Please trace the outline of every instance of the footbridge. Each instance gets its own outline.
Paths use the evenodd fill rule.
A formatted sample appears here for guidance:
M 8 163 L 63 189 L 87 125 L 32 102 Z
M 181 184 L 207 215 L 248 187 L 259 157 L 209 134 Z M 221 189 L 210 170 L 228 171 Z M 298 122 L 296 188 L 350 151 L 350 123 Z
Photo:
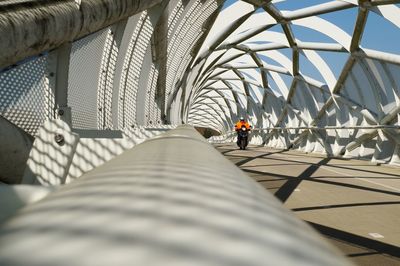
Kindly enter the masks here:
M 2 0 L 0 6 L 0 265 L 238 265 L 400 265 L 400 62 L 400 0 L 315 0 L 311 1 L 273 0 Z M 233 126 L 242 115 L 252 126 L 248 150 L 237 150 Z

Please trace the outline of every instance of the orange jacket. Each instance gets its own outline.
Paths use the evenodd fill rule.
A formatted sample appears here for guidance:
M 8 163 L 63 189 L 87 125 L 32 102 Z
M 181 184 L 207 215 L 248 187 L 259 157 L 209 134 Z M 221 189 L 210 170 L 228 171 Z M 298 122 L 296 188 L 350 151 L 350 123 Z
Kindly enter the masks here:
M 250 124 L 247 122 L 238 121 L 235 126 L 235 130 L 237 131 L 241 129 L 243 125 L 244 127 L 245 125 L 246 129 L 250 130 L 251 128 Z

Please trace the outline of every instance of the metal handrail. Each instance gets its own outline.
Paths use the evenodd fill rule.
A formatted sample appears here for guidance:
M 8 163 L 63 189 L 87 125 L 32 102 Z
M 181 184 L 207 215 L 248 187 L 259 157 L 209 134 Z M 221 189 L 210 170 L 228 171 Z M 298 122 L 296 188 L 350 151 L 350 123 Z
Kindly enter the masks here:
M 252 266 L 285 265 L 322 265 L 326 266 L 353 265 L 326 242 L 307 224 L 283 207 L 282 203 L 223 156 L 190 126 L 181 126 L 158 137 L 148 140 L 88 173 L 70 184 L 64 186 L 40 201 L 27 206 L 0 227 L 0 265 L 145 265 L 149 266 L 158 265 L 170 266 L 174 265 L 223 266 L 243 265 Z

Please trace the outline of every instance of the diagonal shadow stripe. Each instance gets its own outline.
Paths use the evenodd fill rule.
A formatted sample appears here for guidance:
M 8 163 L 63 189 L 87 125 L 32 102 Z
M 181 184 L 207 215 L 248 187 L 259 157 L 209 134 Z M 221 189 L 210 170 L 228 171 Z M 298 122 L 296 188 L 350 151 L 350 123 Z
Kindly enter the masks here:
M 273 173 L 267 172 L 258 171 L 254 170 L 246 169 L 242 169 L 243 172 L 254 174 L 266 176 L 280 178 L 279 180 L 287 180 L 294 177 L 286 175 L 285 175 Z M 279 179 L 274 179 L 277 180 Z
M 228 150 L 221 152 L 224 156 L 225 155 L 230 152 L 236 151 L 236 149 L 232 149 Z
M 369 170 L 363 169 L 358 168 L 354 166 L 350 167 L 351 166 L 346 166 L 334 164 L 329 164 L 331 165 L 327 165 L 327 167 L 337 168 L 341 169 L 346 170 L 356 171 L 360 173 L 362 172 L 366 173 L 379 174 L 387 176 L 399 178 L 400 176 L 400 175 L 390 173 L 386 173 L 382 172 Z M 362 167 L 371 167 L 371 165 L 362 165 Z
M 398 192 L 394 192 L 386 190 L 379 189 L 368 187 L 357 185 L 344 183 L 326 180 L 317 179 L 311 178 L 310 181 L 320 183 L 338 186 L 346 187 L 350 188 L 363 190 L 381 193 L 387 194 L 389 195 L 400 196 L 400 193 Z
M 369 256 L 374 255 L 378 255 L 381 253 L 374 251 L 370 251 L 372 252 L 365 252 L 354 254 L 350 254 L 346 256 L 350 257 L 354 257 Z
M 300 183 L 305 179 L 309 179 L 312 174 L 317 171 L 320 166 L 323 165 L 327 164 L 330 160 L 332 158 L 326 158 L 322 160 L 319 163 L 310 165 L 310 166 L 297 177 L 289 179 L 274 195 L 284 203 L 290 196 Z
M 400 259 L 400 249 L 399 247 L 388 244 L 371 239 L 353 234 L 333 228 L 322 225 L 308 221 L 306 221 L 314 228 L 322 234 L 331 238 L 336 239 L 355 245 L 379 252 L 380 253 L 387 254 Z
M 314 210 L 327 209 L 338 208 L 355 207 L 366 206 L 385 205 L 400 205 L 400 201 L 387 201 L 383 202 L 374 202 L 358 203 L 344 204 L 332 205 L 316 206 L 308 207 L 298 208 L 290 209 L 295 212 L 306 211 Z
M 258 158 L 263 158 L 261 157 L 268 156 L 273 154 L 282 153 L 287 151 L 289 150 L 279 150 L 281 151 L 272 152 L 268 152 L 264 154 L 259 155 L 254 157 L 250 157 L 241 161 L 236 163 L 236 167 L 237 165 L 238 167 L 243 165 L 249 162 Z

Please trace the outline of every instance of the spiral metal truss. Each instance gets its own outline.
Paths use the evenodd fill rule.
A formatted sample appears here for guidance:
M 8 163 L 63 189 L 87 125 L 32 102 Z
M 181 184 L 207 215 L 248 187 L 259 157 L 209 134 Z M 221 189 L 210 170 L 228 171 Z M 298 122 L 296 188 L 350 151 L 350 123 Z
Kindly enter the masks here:
M 287 3 L 295 5 L 297 1 L 266 1 L 248 0 L 235 2 L 222 10 L 187 74 L 187 84 L 184 88 L 187 101 L 183 108 L 184 120 L 194 125 L 211 127 L 221 132 L 229 132 L 239 116 L 245 116 L 255 128 L 253 142 L 279 148 L 298 148 L 310 152 L 320 152 L 329 154 L 368 157 L 374 160 L 398 160 L 399 140 L 400 83 L 398 78 L 400 55 L 365 48 L 360 44 L 369 18 L 376 16 L 383 18 L 380 29 L 387 27 L 400 27 L 400 9 L 396 1 L 320 1 L 316 4 L 289 11 L 279 7 Z M 353 31 L 345 30 L 340 26 L 340 18 L 353 22 Z M 321 36 L 318 42 L 310 41 L 307 30 Z M 336 58 L 344 58 L 342 67 Z M 306 1 L 302 1 L 296 5 L 307 5 Z M 388 41 L 397 41 L 388 37 Z
M 399 131 L 400 91 L 400 55 L 378 48 L 372 50 L 364 38 L 369 24 L 379 22 L 379 30 L 393 29 L 380 43 L 399 41 L 400 13 L 399 0 L 317 0 L 309 1 L 287 0 L 205 0 L 137 1 L 143 9 L 120 17 L 125 1 L 107 1 L 107 6 L 96 0 L 64 1 L 50 3 L 32 0 L 18 1 L 1 1 L 2 36 L 11 35 L 0 44 L 4 44 L 0 62 L 0 114 L 29 133 L 35 135 L 41 125 L 48 119 L 60 118 L 62 112 L 71 119 L 62 118 L 76 129 L 105 130 L 123 130 L 138 126 L 156 127 L 160 125 L 185 123 L 214 129 L 222 134 L 219 140 L 229 142 L 233 125 L 239 116 L 245 116 L 254 127 L 251 142 L 279 148 L 293 148 L 311 152 L 367 158 L 381 162 L 399 163 L 400 144 Z M 12 62 L 12 55 L 18 55 L 18 62 Z M 43 31 L 42 35 L 30 34 L 39 30 Z M 57 30 L 60 25 L 72 28 Z M 55 18 L 51 14 L 55 12 L 59 15 Z

